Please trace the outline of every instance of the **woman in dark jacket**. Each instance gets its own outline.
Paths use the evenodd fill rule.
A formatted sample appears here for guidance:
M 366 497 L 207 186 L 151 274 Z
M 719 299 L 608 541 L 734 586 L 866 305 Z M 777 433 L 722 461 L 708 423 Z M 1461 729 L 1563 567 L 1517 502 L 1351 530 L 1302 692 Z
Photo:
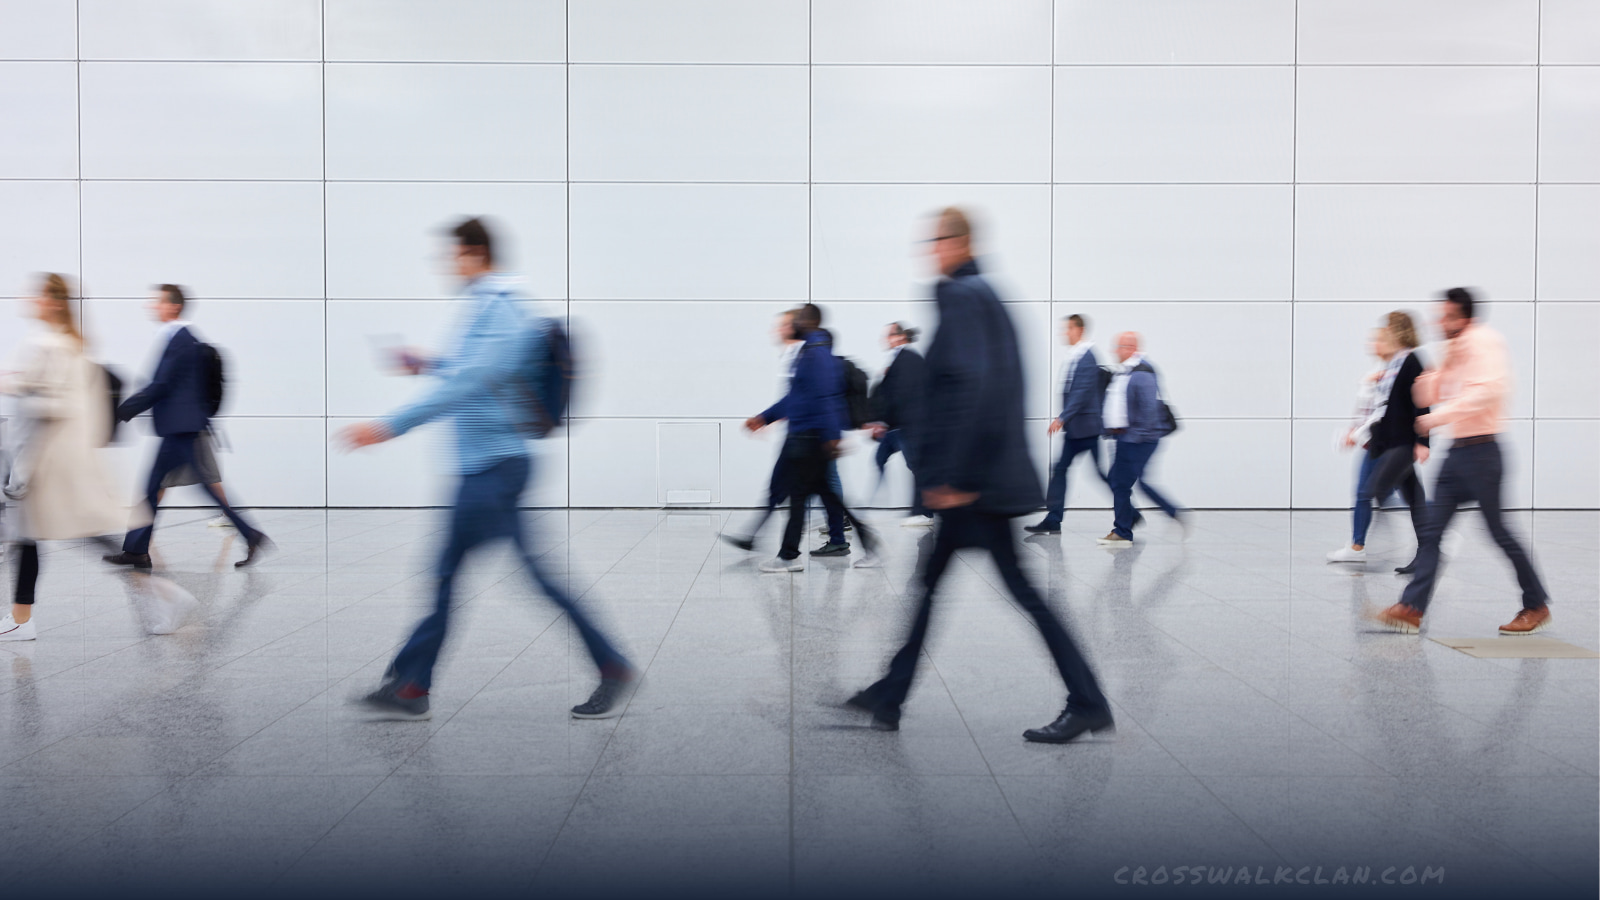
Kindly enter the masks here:
M 1428 408 L 1414 405 L 1412 387 L 1425 368 L 1415 350 L 1419 344 L 1414 323 L 1406 312 L 1391 312 L 1377 335 L 1377 351 L 1387 364 L 1378 377 L 1374 408 L 1365 427 L 1353 429 L 1346 443 L 1363 445 L 1366 452 L 1358 479 L 1351 545 L 1329 553 L 1329 562 L 1359 562 L 1365 559 L 1365 541 L 1374 506 L 1398 489 L 1409 506 L 1414 531 L 1420 531 L 1427 498 L 1414 466 L 1429 458 L 1428 436 L 1416 433 L 1415 420 L 1428 412 Z M 1402 572 L 1410 571 L 1410 563 L 1397 569 Z

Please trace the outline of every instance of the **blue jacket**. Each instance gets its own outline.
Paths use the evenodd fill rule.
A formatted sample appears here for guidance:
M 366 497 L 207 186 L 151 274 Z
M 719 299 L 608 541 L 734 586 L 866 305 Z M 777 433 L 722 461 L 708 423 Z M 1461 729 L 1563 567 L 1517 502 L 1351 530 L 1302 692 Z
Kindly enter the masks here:
M 1030 457 L 1024 422 L 1024 379 L 1014 324 L 994 290 L 979 274 L 977 263 L 970 261 L 935 286 L 940 325 L 927 353 L 922 423 L 914 439 L 919 448 L 917 482 L 931 488 L 945 485 L 979 494 L 973 510 L 1012 516 L 1031 513 L 1043 504 L 1039 476 Z
M 1118 440 L 1133 443 L 1149 443 L 1158 441 L 1166 435 L 1158 378 L 1151 366 L 1151 371 L 1136 370 L 1130 374 L 1127 388 L 1128 428 L 1122 435 L 1117 436 Z M 1141 361 L 1141 365 L 1149 366 L 1148 361 Z
M 1059 417 L 1066 437 L 1076 439 L 1098 436 L 1102 431 L 1102 409 L 1104 396 L 1100 386 L 1101 372 L 1095 352 L 1090 348 L 1082 354 L 1074 368 L 1070 382 L 1065 384 L 1063 390 L 1062 410 Z
M 848 422 L 844 393 L 843 368 L 831 351 L 831 337 L 826 331 L 818 329 L 807 336 L 796 359 L 787 394 L 761 414 L 763 421 L 772 422 L 787 419 L 790 434 L 816 433 L 824 441 L 839 440 L 843 426 Z
M 147 410 L 152 410 L 152 422 L 156 435 L 163 436 L 198 433 L 207 429 L 209 422 L 209 401 L 198 341 L 185 326 L 173 334 L 163 352 L 150 382 L 142 390 L 122 401 L 117 413 L 120 420 L 128 421 Z

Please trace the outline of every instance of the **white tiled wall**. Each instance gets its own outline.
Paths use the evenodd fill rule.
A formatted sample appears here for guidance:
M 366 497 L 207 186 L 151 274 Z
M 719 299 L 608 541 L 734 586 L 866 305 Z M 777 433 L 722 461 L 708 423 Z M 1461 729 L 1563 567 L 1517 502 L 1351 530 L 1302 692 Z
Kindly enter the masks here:
M 701 423 L 667 435 L 717 444 L 720 505 L 748 505 L 761 496 L 777 435 L 746 436 L 738 425 L 773 399 L 779 371 L 767 329 L 775 312 L 809 298 L 823 304 L 841 351 L 876 371 L 884 322 L 936 326 L 922 244 L 926 212 L 957 203 L 978 213 L 987 261 L 1018 325 L 1041 472 L 1063 350 L 1054 338 L 1060 315 L 1087 314 L 1103 349 L 1119 329 L 1141 330 L 1185 427 L 1160 453 L 1151 478 L 1181 502 L 1202 507 L 1332 507 L 1348 503 L 1351 458 L 1334 452 L 1331 435 L 1350 408 L 1366 331 L 1394 307 L 1431 316 L 1429 297 L 1452 284 L 1481 287 L 1516 365 L 1508 498 L 1545 507 L 1600 507 L 1600 369 L 1600 5 L 1586 0 L 299 0 L 0 0 L 0 299 L 24 296 L 36 270 L 80 275 L 86 329 L 101 355 L 133 374 L 146 371 L 154 332 L 141 303 L 157 281 L 189 285 L 197 327 L 230 354 L 227 484 L 241 502 L 265 505 L 421 505 L 447 500 L 445 428 L 353 456 L 330 450 L 329 433 L 407 401 L 422 385 L 379 370 L 375 349 L 394 342 L 442 345 L 459 313 L 442 270 L 441 229 L 461 215 L 491 215 L 502 225 L 502 256 L 546 313 L 567 316 L 586 369 L 571 430 L 539 446 L 537 505 L 656 506 L 669 484 L 701 484 L 705 471 L 664 472 L 660 423 Z M 841 465 L 848 494 L 864 501 L 876 478 L 867 441 Z M 1104 488 L 1078 477 L 1071 502 L 1104 506 Z M 136 441 L 117 455 L 130 478 L 149 449 Z M 897 462 L 884 501 L 910 489 Z M 10 353 L 23 329 L 0 329 L 0 353 Z

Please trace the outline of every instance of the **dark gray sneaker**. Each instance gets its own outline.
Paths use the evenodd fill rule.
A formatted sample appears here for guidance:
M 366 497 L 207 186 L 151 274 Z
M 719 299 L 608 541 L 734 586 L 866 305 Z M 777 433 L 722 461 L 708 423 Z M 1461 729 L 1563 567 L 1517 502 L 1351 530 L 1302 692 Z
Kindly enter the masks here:
M 851 544 L 844 542 L 836 543 L 830 542 L 817 549 L 810 551 L 810 555 L 816 557 L 824 557 L 845 556 L 851 554 Z
M 572 708 L 572 718 L 577 719 L 609 719 L 622 715 L 622 710 L 626 708 L 635 688 L 639 686 L 639 670 L 630 668 L 623 674 L 614 678 L 600 678 L 600 684 L 586 700 Z
M 403 698 L 398 695 L 398 684 L 387 683 L 359 700 L 362 707 L 376 720 L 391 721 L 424 721 L 431 718 L 429 699 L 426 694 L 412 698 Z

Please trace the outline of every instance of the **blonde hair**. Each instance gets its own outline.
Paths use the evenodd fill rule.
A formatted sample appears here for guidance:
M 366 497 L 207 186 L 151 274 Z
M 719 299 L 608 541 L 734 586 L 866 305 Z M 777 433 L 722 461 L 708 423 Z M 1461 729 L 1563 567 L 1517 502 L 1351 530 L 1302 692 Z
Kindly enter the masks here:
M 1414 322 L 1410 315 L 1402 311 L 1394 311 L 1387 314 L 1385 327 L 1389 333 L 1400 347 L 1407 349 L 1415 349 L 1420 345 Z
M 72 291 L 66 277 L 55 273 L 46 273 L 41 286 L 40 298 L 46 302 L 46 314 L 45 321 L 57 327 L 75 339 L 81 345 L 85 342 L 77 325 L 72 306 Z

